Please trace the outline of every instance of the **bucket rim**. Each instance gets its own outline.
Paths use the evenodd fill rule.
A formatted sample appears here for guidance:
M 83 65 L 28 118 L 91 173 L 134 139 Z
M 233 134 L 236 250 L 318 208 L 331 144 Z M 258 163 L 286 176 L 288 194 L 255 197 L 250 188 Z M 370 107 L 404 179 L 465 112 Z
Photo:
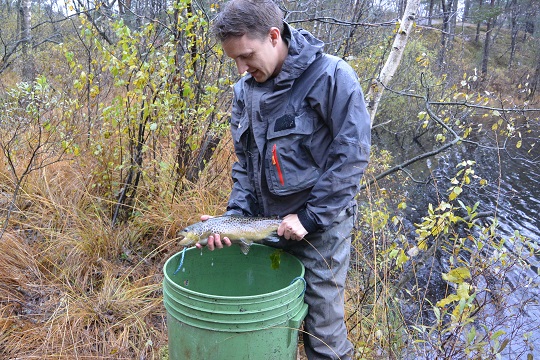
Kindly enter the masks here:
M 244 333 L 281 327 L 292 319 L 301 315 L 300 322 L 306 315 L 307 304 L 302 300 L 297 302 L 287 311 L 273 317 L 262 319 L 244 319 L 241 321 L 227 321 L 223 319 L 199 318 L 190 316 L 167 303 L 164 303 L 167 315 L 173 318 L 177 321 L 196 328 L 210 330 L 220 332 Z
M 255 301 L 261 299 L 251 299 L 251 302 L 244 301 L 220 303 L 219 299 L 214 298 L 215 301 L 206 301 L 188 297 L 183 294 L 179 297 L 175 296 L 178 292 L 173 293 L 167 290 L 169 285 L 165 281 L 163 284 L 164 294 L 163 299 L 165 303 L 174 303 L 204 313 L 211 313 L 225 315 L 235 314 L 239 311 L 245 315 L 256 314 L 261 312 L 260 306 L 266 304 L 273 304 L 270 306 L 265 306 L 264 311 L 270 311 L 284 307 L 287 307 L 303 298 L 304 293 L 302 289 L 296 289 L 282 296 L 269 299 L 262 301 Z M 211 307 L 199 305 L 202 303 L 212 306 Z M 235 300 L 236 298 L 230 297 L 226 300 Z M 247 297 L 241 297 L 242 300 Z
M 204 298 L 224 300 L 238 300 L 243 299 L 247 300 L 254 299 L 259 299 L 268 296 L 275 296 L 276 294 L 294 291 L 297 281 L 304 278 L 305 274 L 305 268 L 302 262 L 292 254 L 285 252 L 286 256 L 289 256 L 300 264 L 300 274 L 292 278 L 290 284 L 282 288 L 277 290 L 256 295 L 236 296 L 226 296 L 209 294 L 192 290 L 182 286 L 172 280 L 166 270 L 167 267 L 172 260 L 182 252 L 178 252 L 173 255 L 167 260 L 163 266 L 164 281 L 167 280 L 167 283 L 177 289 L 180 289 L 186 293 Z M 267 245 L 254 243 L 250 246 L 253 247 L 276 249 Z M 186 251 L 195 250 L 198 248 L 192 247 L 186 249 Z

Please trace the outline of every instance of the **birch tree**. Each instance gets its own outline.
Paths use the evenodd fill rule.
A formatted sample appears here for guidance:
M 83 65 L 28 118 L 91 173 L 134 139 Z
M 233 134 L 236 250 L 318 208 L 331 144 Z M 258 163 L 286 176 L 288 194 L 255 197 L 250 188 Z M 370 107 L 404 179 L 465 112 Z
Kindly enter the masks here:
M 372 80 L 370 88 L 367 95 L 368 102 L 367 107 L 371 120 L 371 124 L 373 125 L 378 106 L 385 88 L 389 85 L 399 65 L 410 33 L 417 15 L 418 7 L 419 9 L 420 0 L 409 0 L 400 23 L 399 29 L 396 34 L 393 42 L 391 51 L 378 77 Z

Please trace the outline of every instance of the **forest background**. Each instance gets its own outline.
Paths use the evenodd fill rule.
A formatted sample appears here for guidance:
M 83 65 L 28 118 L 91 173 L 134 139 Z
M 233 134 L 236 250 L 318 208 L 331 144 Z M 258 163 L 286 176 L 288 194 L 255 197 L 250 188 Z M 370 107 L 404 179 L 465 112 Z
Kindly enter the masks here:
M 5 1 L 0 1 L 0 209 L 0 357 L 7 359 L 167 359 L 166 318 L 161 296 L 162 266 L 169 257 L 181 250 L 175 232 L 206 214 L 222 214 L 231 185 L 229 173 L 234 157 L 227 127 L 233 84 L 239 77 L 233 62 L 229 61 L 207 29 L 220 4 L 205 0 Z M 475 174 L 476 161 L 465 157 L 444 176 L 444 183 L 431 175 L 428 182 L 437 195 L 432 201 L 415 204 L 405 186 L 417 183 L 416 163 L 430 164 L 451 148 L 464 145 L 519 155 L 519 161 L 539 162 L 532 154 L 538 139 L 540 70 L 540 0 L 432 0 L 366 1 L 301 0 L 280 2 L 289 24 L 307 29 L 326 42 L 326 51 L 346 59 L 359 74 L 373 122 L 372 159 L 358 198 L 360 214 L 355 235 L 346 299 L 347 325 L 359 359 L 440 359 L 533 358 L 538 352 L 539 323 L 528 323 L 523 315 L 536 309 L 537 270 L 530 263 L 539 255 L 537 243 L 516 230 L 511 237 L 499 232 L 496 202 L 489 211 L 480 212 L 478 202 L 469 203 L 465 194 L 480 192 L 489 182 Z M 519 283 L 508 286 L 505 274 L 520 272 Z M 406 220 L 411 208 L 422 215 L 415 223 Z M 409 144 L 422 142 L 421 152 L 405 151 Z M 509 295 L 525 289 L 524 296 L 516 303 Z M 443 266 L 433 266 L 435 257 L 444 258 Z

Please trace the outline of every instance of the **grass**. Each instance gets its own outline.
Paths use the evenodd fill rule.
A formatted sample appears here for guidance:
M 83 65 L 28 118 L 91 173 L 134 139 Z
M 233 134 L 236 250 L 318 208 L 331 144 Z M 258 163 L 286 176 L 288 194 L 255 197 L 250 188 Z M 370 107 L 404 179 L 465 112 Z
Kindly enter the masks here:
M 65 181 L 32 182 L 34 193 L 26 192 L 24 197 L 33 203 L 24 213 L 19 213 L 12 227 L 4 234 L 1 242 L 0 275 L 3 279 L 1 296 L 2 332 L 0 350 L 8 358 L 70 359 L 77 358 L 152 358 L 152 354 L 166 343 L 163 309 L 161 303 L 160 267 L 167 255 L 171 241 L 140 227 L 123 226 L 112 228 L 105 217 L 92 207 L 92 196 L 84 190 L 83 176 L 78 176 L 67 163 L 58 163 L 41 176 L 52 179 L 68 171 L 71 176 L 57 178 Z
M 25 211 L 12 211 L 9 224 L 0 241 L 0 350 L 1 358 L 13 359 L 159 359 L 165 356 L 167 345 L 165 310 L 162 303 L 162 266 L 169 257 L 181 250 L 176 241 L 176 231 L 195 221 L 204 213 L 215 214 L 222 210 L 226 199 L 222 181 L 206 178 L 183 192 L 178 202 L 163 201 L 160 197 L 136 205 L 136 215 L 129 221 L 113 227 L 110 222 L 110 204 L 92 188 L 93 174 L 83 156 L 74 161 L 62 161 L 30 173 L 22 185 L 23 192 L 17 201 L 18 209 L 24 203 Z M 3 178 L 9 179 L 11 174 L 4 168 Z

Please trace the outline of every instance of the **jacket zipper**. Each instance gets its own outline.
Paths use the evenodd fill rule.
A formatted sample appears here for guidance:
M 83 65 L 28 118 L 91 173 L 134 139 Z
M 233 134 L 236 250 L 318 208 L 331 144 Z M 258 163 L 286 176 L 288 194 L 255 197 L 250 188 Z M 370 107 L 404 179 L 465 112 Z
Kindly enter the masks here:
M 279 178 L 279 180 L 282 186 L 284 186 L 285 185 L 283 176 L 279 162 L 277 154 L 277 146 L 278 145 L 274 144 L 272 150 L 272 164 L 276 167 Z

